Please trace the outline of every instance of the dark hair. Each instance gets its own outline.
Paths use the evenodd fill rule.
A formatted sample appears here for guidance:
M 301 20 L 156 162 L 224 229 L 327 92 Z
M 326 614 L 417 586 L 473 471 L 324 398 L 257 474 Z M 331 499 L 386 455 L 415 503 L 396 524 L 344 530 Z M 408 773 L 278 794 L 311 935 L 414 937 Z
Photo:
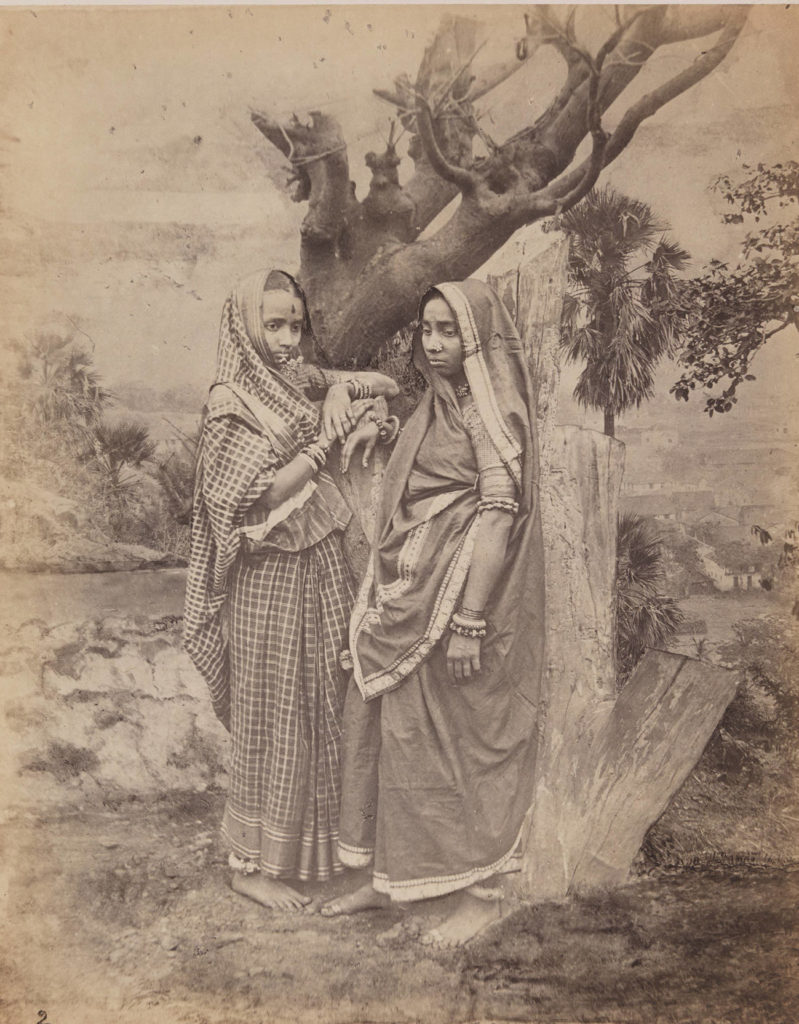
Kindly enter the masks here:
M 299 283 L 293 276 L 282 270 L 271 270 L 267 276 L 264 286 L 264 291 L 283 291 L 294 295 L 301 300 L 303 308 L 303 334 L 312 335 L 312 331 L 306 295 Z
M 264 287 L 264 291 L 274 291 L 276 290 L 289 292 L 304 300 L 304 296 L 297 282 L 292 276 L 281 270 L 271 270 L 266 279 Z

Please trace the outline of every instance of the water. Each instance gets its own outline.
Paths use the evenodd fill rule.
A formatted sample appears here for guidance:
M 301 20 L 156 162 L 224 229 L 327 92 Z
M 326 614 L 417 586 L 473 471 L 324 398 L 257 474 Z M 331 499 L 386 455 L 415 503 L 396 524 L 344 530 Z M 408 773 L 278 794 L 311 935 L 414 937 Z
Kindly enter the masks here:
M 138 615 L 159 616 L 182 615 L 186 570 L 181 568 L 77 574 L 23 573 L 0 572 L 0 624 L 12 629 L 33 618 L 43 619 L 50 627 L 65 622 L 77 622 L 100 617 Z

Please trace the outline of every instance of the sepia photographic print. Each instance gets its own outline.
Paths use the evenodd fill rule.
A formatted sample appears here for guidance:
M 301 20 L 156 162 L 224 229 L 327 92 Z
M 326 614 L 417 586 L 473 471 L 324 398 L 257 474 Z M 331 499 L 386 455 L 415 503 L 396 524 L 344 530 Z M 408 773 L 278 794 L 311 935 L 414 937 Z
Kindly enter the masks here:
M 793 1024 L 799 1017 L 797 974 L 799 648 L 799 426 L 795 415 L 799 350 L 799 30 L 795 8 L 781 4 L 316 4 L 12 5 L 0 4 L 0 389 L 0 1021 L 22 1024 Z

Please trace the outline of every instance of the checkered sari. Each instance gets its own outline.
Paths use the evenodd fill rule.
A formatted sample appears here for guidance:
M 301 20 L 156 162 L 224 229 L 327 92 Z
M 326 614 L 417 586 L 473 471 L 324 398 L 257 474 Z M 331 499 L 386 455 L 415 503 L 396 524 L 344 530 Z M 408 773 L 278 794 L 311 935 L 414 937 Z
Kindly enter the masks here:
M 228 299 L 223 310 L 215 384 L 235 387 L 213 387 L 206 409 L 198 462 L 184 623 L 184 646 L 209 686 L 214 709 L 231 732 L 232 746 L 229 794 L 222 827 L 234 853 L 270 875 L 324 879 L 340 867 L 335 851 L 338 830 L 340 719 L 346 680 L 337 661 L 346 639 L 352 596 L 350 575 L 342 554 L 336 516 L 317 503 L 306 536 L 290 550 L 243 551 L 241 533 L 249 508 L 268 487 L 275 474 L 319 430 L 319 415 L 314 405 L 270 364 L 259 311 L 266 273 L 249 278 Z M 267 407 L 270 423 L 256 421 L 236 393 L 243 390 Z M 329 527 L 319 521 L 326 513 Z
M 238 554 L 241 540 L 239 530 L 248 507 L 266 490 L 277 468 L 290 460 L 319 431 L 319 414 L 315 406 L 271 365 L 260 314 L 260 300 L 269 271 L 248 276 L 226 301 L 222 315 L 214 385 L 230 383 L 256 397 L 286 428 L 265 433 L 253 430 L 241 401 L 228 389 L 213 387 L 206 407 L 195 482 L 191 546 L 184 617 L 184 646 L 208 684 L 215 712 L 228 728 L 230 719 L 230 688 L 227 644 L 223 637 L 222 618 L 229 574 Z
M 353 594 L 337 533 L 300 552 L 266 552 L 244 560 L 232 576 L 229 629 L 232 695 L 231 729 L 233 740 L 229 792 L 221 828 L 233 852 L 269 875 L 323 880 L 342 869 L 336 851 L 339 821 L 341 721 L 347 680 L 337 658 L 345 645 Z

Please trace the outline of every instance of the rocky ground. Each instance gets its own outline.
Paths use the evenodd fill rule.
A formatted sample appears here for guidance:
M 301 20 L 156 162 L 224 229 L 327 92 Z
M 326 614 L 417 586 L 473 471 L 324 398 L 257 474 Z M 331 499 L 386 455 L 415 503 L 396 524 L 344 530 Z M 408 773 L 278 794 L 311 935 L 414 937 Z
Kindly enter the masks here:
M 35 1024 L 254 1024 L 385 1024 L 389 1022 L 562 1021 L 677 1024 L 792 1024 L 799 1019 L 799 993 L 793 968 L 799 948 L 795 912 L 799 873 L 785 852 L 778 858 L 759 855 L 777 849 L 775 827 L 756 835 L 753 808 L 738 816 L 699 775 L 687 784 L 645 848 L 638 878 L 623 889 L 536 907 L 515 906 L 510 918 L 460 952 L 431 951 L 417 941 L 418 933 L 448 912 L 446 897 L 413 912 L 393 908 L 333 921 L 318 914 L 320 901 L 360 882 L 351 875 L 307 890 L 314 900 L 306 913 L 271 913 L 230 891 L 225 855 L 217 836 L 225 785 L 226 734 L 211 714 L 204 685 L 178 647 L 180 620 L 153 599 L 148 614 L 83 617 L 88 595 L 81 592 L 71 605 L 60 596 L 58 616 L 19 621 L 0 643 L 3 799 L 1 900 L 5 903 L 0 995 L 0 1020 Z M 116 608 L 124 593 L 102 587 L 102 607 Z M 171 590 L 153 577 L 149 585 L 169 603 Z
M 6 934 L 0 1019 L 34 1023 L 40 1010 L 55 1024 L 162 1024 L 237 1024 L 422 1022 L 426 1024 L 484 1021 L 610 1021 L 643 1024 L 793 1024 L 799 1017 L 799 992 L 791 972 L 799 949 L 796 916 L 799 872 L 729 865 L 642 877 L 623 890 L 523 909 L 460 952 L 432 952 L 415 941 L 417 931 L 446 913 L 447 899 L 436 901 L 420 914 L 388 909 L 331 921 L 317 914 L 320 899 L 356 883 L 352 877 L 307 890 L 316 898 L 306 913 L 270 913 L 229 890 L 225 857 L 215 835 L 223 795 L 211 790 L 204 794 L 173 794 L 155 801 L 128 801 L 101 809 L 18 816 L 3 828 L 5 853 L 13 864 L 8 908 L 14 929 Z

